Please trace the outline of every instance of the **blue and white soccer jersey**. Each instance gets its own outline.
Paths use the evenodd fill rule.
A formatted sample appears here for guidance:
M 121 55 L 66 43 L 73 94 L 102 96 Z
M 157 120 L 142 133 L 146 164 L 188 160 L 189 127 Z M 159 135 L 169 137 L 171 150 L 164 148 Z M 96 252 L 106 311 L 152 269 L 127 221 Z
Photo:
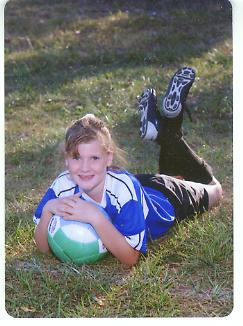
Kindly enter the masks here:
M 155 239 L 165 233 L 172 225 L 174 221 L 174 211 L 172 206 L 167 199 L 162 193 L 150 188 L 143 188 L 136 178 L 132 175 L 125 171 L 108 171 L 107 173 L 102 201 L 98 204 L 104 208 L 110 218 L 112 223 L 132 247 L 145 254 L 147 250 L 147 240 Z M 34 222 L 38 224 L 43 208 L 47 201 L 55 198 L 59 198 L 75 194 L 80 191 L 79 187 L 72 180 L 68 171 L 63 172 L 65 173 L 60 174 L 47 191 L 37 207 L 34 217 Z M 87 194 L 83 193 L 80 197 L 87 201 L 94 202 Z
M 73 182 L 68 171 L 65 171 L 58 176 L 49 188 L 43 197 L 38 205 L 34 215 L 33 220 L 35 224 L 38 224 L 41 217 L 43 208 L 48 201 L 52 199 L 61 198 L 72 195 L 78 192 L 79 191 L 79 187 Z
M 109 171 L 107 174 L 105 188 L 106 196 L 102 198 L 106 200 L 106 202 L 100 204 L 104 207 L 111 219 L 113 224 L 121 234 L 123 234 L 130 245 L 134 248 L 144 253 L 146 252 L 146 223 L 145 221 L 148 214 L 148 209 L 142 189 L 138 181 L 131 175 L 126 172 L 114 172 Z
M 139 182 L 133 182 L 131 177 L 125 173 L 120 173 L 108 172 L 106 177 L 104 193 L 101 203 L 99 203 L 106 211 L 115 227 L 123 234 L 130 245 L 134 248 L 142 252 L 146 253 L 145 221 L 148 211 L 142 190 L 139 186 Z M 72 195 L 80 191 L 79 187 L 73 182 L 68 171 L 63 172 L 65 173 L 60 174 L 50 187 L 40 202 L 37 208 L 33 219 L 36 224 L 38 224 L 44 206 L 50 199 L 59 198 Z M 87 194 L 83 193 L 80 197 L 87 201 L 94 202 Z

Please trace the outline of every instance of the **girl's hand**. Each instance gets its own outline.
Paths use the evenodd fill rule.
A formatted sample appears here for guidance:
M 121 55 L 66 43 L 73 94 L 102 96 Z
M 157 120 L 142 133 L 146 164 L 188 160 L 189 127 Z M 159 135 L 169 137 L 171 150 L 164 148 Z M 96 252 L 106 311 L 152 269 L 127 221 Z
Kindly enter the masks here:
M 59 198 L 48 201 L 44 206 L 40 220 L 35 230 L 35 236 L 34 234 L 36 244 L 40 251 L 45 252 L 49 252 L 50 250 L 48 242 L 48 231 L 47 233 L 49 222 L 53 215 L 66 216 L 67 212 L 76 200 L 81 194 L 82 193 L 77 193 L 77 194 L 63 198 Z
M 94 219 L 98 218 L 99 215 L 102 214 L 99 209 L 93 204 L 83 200 L 77 195 L 73 195 L 75 196 L 68 197 L 66 201 L 65 202 L 65 207 L 63 207 L 62 213 L 62 217 L 67 220 L 77 220 L 83 222 L 92 224 L 94 220 Z
M 58 215 L 62 217 L 64 217 L 64 213 L 66 215 L 68 210 L 76 200 L 76 199 L 80 197 L 81 193 L 81 192 L 78 193 L 74 195 L 62 198 L 58 198 L 50 200 L 47 202 L 43 209 L 43 211 L 51 213 L 53 215 Z
M 106 248 L 124 265 L 132 266 L 137 263 L 140 255 L 138 251 L 129 245 L 125 238 L 94 204 L 85 201 L 79 198 L 82 193 L 79 193 L 74 195 L 63 198 L 54 199 L 49 201 L 44 207 L 41 219 L 35 230 L 35 241 L 40 251 L 45 252 L 49 252 L 49 246 L 47 236 L 47 229 L 51 218 L 53 214 L 59 215 L 68 220 L 76 220 L 91 224 L 98 234 Z

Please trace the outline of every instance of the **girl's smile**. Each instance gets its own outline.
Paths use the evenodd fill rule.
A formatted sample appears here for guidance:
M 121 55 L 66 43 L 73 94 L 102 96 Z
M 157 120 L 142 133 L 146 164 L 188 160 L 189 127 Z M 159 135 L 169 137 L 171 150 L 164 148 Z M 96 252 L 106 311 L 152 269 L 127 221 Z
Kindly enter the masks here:
M 83 181 L 88 181 L 92 179 L 93 175 L 86 175 L 88 176 L 84 175 L 79 175 L 80 179 Z

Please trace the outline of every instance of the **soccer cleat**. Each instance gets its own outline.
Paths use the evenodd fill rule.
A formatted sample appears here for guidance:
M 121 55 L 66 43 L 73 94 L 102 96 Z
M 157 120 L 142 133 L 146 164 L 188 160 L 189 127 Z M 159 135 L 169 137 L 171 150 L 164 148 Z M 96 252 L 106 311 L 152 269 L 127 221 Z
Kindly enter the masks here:
M 162 101 L 161 115 L 167 118 L 174 118 L 178 116 L 182 109 L 187 97 L 189 91 L 195 79 L 195 70 L 189 67 L 185 67 L 178 70 L 171 79 L 166 93 Z
M 158 136 L 159 122 L 159 113 L 157 109 L 157 101 L 155 89 L 151 88 L 152 89 L 148 89 L 142 93 L 138 100 L 138 105 L 140 116 L 140 137 L 145 140 L 156 140 L 157 136 Z

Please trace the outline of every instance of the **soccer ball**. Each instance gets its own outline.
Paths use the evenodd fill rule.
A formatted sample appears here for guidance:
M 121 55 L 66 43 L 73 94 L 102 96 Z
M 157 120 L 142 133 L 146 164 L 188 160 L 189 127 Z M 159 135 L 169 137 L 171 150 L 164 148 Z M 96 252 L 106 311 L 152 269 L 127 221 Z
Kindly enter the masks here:
M 60 261 L 65 262 L 69 262 L 73 263 L 77 265 L 93 263 L 105 257 L 108 252 L 95 230 L 90 224 L 77 221 L 70 220 L 66 220 L 59 216 L 54 215 L 50 221 L 48 229 L 48 242 L 51 249 L 54 254 Z

